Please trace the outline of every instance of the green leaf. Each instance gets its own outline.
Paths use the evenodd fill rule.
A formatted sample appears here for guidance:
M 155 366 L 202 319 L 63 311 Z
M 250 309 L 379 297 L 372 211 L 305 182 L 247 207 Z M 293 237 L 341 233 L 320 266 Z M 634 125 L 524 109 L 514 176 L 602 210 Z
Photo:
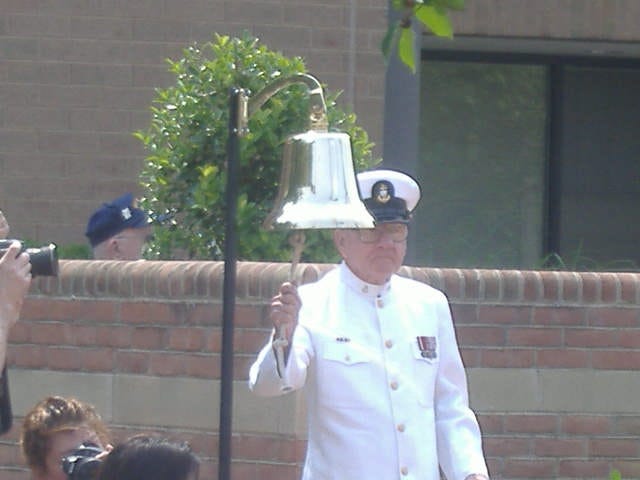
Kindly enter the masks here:
M 441 7 L 428 5 L 421 5 L 416 7 L 415 12 L 415 17 L 437 36 L 451 38 L 453 37 L 453 30 L 445 9 Z
M 399 22 L 395 22 L 395 23 L 389 26 L 381 44 L 381 49 L 384 57 L 387 62 L 391 52 L 397 41 L 398 35 L 398 30 Z
M 621 474 L 620 471 L 613 469 L 610 473 L 610 475 L 609 479 L 612 480 L 622 480 Z
M 398 44 L 398 54 L 401 61 L 411 69 L 412 73 L 415 73 L 416 69 L 415 65 L 414 46 L 414 38 L 415 34 L 411 28 L 402 28 Z
M 432 4 L 437 5 L 447 8 L 455 10 L 463 10 L 465 7 L 465 0 L 434 0 Z

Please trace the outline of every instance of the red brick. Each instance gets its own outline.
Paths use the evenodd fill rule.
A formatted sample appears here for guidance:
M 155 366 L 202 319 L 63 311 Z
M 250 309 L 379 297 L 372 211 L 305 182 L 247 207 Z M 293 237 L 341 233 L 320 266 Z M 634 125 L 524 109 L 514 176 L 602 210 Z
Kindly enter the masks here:
M 462 271 L 458 269 L 449 268 L 447 269 L 443 269 L 443 274 L 444 286 L 443 291 L 449 298 L 453 299 L 466 298 L 465 283 L 465 279 Z
M 152 352 L 149 356 L 150 361 L 149 368 L 149 373 L 153 375 L 164 376 L 179 376 L 187 374 L 187 370 L 186 359 L 184 355 L 180 355 L 160 352 Z
M 615 468 L 619 470 L 623 479 L 635 479 L 640 478 L 640 460 L 636 459 L 614 459 L 613 464 Z
M 477 327 L 457 327 L 456 330 L 459 344 L 462 346 L 498 346 L 505 345 L 505 329 L 500 327 Z
M 534 448 L 533 455 L 539 457 L 583 457 L 586 455 L 587 447 L 587 440 L 579 438 L 575 439 L 562 439 L 540 438 L 536 438 L 534 442 Z
M 578 306 L 565 307 L 547 306 L 537 306 L 532 310 L 533 324 L 538 325 L 572 326 L 579 325 L 586 325 L 587 310 Z
M 529 324 L 531 320 L 531 308 L 524 306 L 510 306 L 494 305 L 490 306 L 486 305 L 480 305 L 478 308 L 478 322 L 485 324 L 513 324 L 518 325 Z
M 115 358 L 113 366 L 116 372 L 139 374 L 144 374 L 149 372 L 150 356 L 148 353 L 138 352 L 124 352 L 120 351 L 115 354 Z
M 638 309 L 632 308 L 605 308 L 593 308 L 588 311 L 588 318 L 589 324 L 593 326 L 614 327 L 636 327 L 640 326 L 639 313 Z
M 611 347 L 619 344 L 619 339 L 620 335 L 618 330 L 606 329 L 580 328 L 578 329 L 567 329 L 565 333 L 565 342 L 568 347 Z
M 510 437 L 500 437 L 496 438 L 490 437 L 485 437 L 483 443 L 484 449 L 486 455 L 508 458 L 509 457 L 524 457 L 532 455 L 532 446 L 533 440 L 524 438 Z
M 621 439 L 613 438 L 606 439 L 593 439 L 589 440 L 589 448 L 588 452 L 589 456 L 598 457 L 611 457 L 615 458 L 632 457 L 637 457 L 640 452 L 640 446 L 636 438 Z
M 640 351 L 633 352 L 625 351 L 592 351 L 592 364 L 593 368 L 601 369 L 622 370 L 637 370 L 640 360 Z
M 591 364 L 591 356 L 589 350 L 571 349 L 540 349 L 536 354 L 536 366 L 539 368 L 590 368 Z
M 530 434 L 535 433 L 556 433 L 558 429 L 558 418 L 553 415 L 509 415 L 504 418 L 505 432 L 520 433 L 526 433 Z
M 561 329 L 543 328 L 532 328 L 510 327 L 506 331 L 507 337 L 506 344 L 512 346 L 528 346 L 551 347 L 558 347 L 562 342 L 562 336 L 563 332 Z
M 478 414 L 477 417 L 479 424 L 484 435 L 499 434 L 504 432 L 504 422 L 505 416 L 500 414 Z
M 604 303 L 617 301 L 620 295 L 620 283 L 616 274 L 612 273 L 605 273 L 600 273 L 600 277 L 602 292 L 602 300 Z
M 478 272 L 475 270 L 467 269 L 465 270 L 461 270 L 460 273 L 462 277 L 462 281 L 464 286 L 464 299 L 468 300 L 473 299 L 479 299 L 481 295 L 480 290 L 480 284 Z
M 541 299 L 543 294 L 543 286 L 541 277 L 539 272 L 533 271 L 522 271 L 523 281 L 523 300 L 528 302 L 532 302 L 537 301 Z
M 516 270 L 504 270 L 502 273 L 502 285 L 503 291 L 502 300 L 505 302 L 517 302 L 521 301 L 523 297 L 524 283 L 523 277 L 521 272 Z
M 477 323 L 477 306 L 475 305 L 458 304 L 452 303 L 451 306 L 451 311 L 454 323 L 454 324 L 458 325 L 469 324 L 473 324 Z
M 203 349 L 206 344 L 209 331 L 208 329 L 193 327 L 189 328 L 185 327 L 178 327 L 176 328 L 172 328 L 167 332 L 168 338 L 167 346 L 172 350 L 193 351 L 199 351 Z
M 540 273 L 541 280 L 543 289 L 543 299 L 547 301 L 555 302 L 561 300 L 560 281 L 560 272 L 546 271 Z
M 126 302 L 121 305 L 120 319 L 122 322 L 136 324 L 175 324 L 180 319 L 177 320 L 174 309 L 176 308 L 169 304 L 140 301 L 134 302 Z
M 264 326 L 263 311 L 262 306 L 254 305 L 236 305 L 234 313 L 235 325 L 237 327 L 243 327 L 256 328 Z
M 602 296 L 602 288 L 600 276 L 598 273 L 589 272 L 585 272 L 580 274 L 582 282 L 582 301 L 588 304 L 591 303 L 600 303 Z
M 482 367 L 507 368 L 528 368 L 534 366 L 534 350 L 491 350 L 487 349 L 482 351 Z
M 627 435 L 633 435 L 637 437 L 640 436 L 640 416 L 632 415 L 628 415 L 624 416 L 615 416 L 615 428 L 614 433 L 618 434 Z
M 557 478 L 556 467 L 556 463 L 554 460 L 542 459 L 515 459 L 509 458 L 505 460 L 504 469 L 504 477 L 510 479 L 523 478 L 532 479 L 553 478 Z
M 482 350 L 478 348 L 467 348 L 463 346 L 460 348 L 460 352 L 463 363 L 465 367 L 470 368 L 483 366 L 481 361 L 482 355 Z
M 562 431 L 568 434 L 575 435 L 603 435 L 611 433 L 611 421 L 608 416 L 601 415 L 597 416 L 585 415 L 577 415 L 573 414 L 562 417 Z
M 183 360 L 185 364 L 185 372 L 188 376 L 196 378 L 207 378 L 211 379 L 216 378 L 219 374 L 218 362 L 214 357 L 206 355 L 200 355 L 192 354 L 190 355 L 185 355 Z M 246 374 L 241 378 L 246 378 Z
M 618 279 L 620 283 L 621 289 L 620 295 L 621 301 L 631 304 L 637 304 L 640 300 L 640 279 L 637 273 L 618 273 Z
M 53 370 L 82 370 L 82 364 L 78 356 L 78 349 L 74 348 L 66 348 L 50 347 L 46 352 L 48 364 Z
M 138 327 L 133 329 L 131 340 L 131 348 L 145 350 L 154 350 L 161 349 L 164 345 L 164 337 L 166 329 L 154 327 Z
M 110 372 L 113 370 L 114 360 L 114 353 L 111 349 L 97 348 L 89 349 L 82 350 L 78 356 L 79 367 L 84 371 L 91 372 Z
M 575 478 L 579 479 L 584 478 L 599 478 L 604 479 L 608 478 L 610 470 L 609 462 L 605 460 L 590 460 L 586 459 L 576 460 L 566 460 L 560 460 L 558 474 L 564 478 Z

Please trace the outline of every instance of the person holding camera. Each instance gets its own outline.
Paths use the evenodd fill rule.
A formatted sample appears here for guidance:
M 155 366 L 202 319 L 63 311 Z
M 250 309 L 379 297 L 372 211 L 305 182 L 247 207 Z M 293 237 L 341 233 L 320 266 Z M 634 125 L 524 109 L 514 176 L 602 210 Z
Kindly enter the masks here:
M 73 468 L 82 457 L 88 455 L 93 459 L 102 460 L 111 449 L 109 430 L 93 406 L 77 399 L 58 396 L 50 396 L 37 403 L 25 416 L 22 427 L 20 442 L 23 455 L 32 474 L 32 480 L 66 480 L 80 477 L 73 475 Z M 81 449 L 80 455 L 75 454 Z
M 187 443 L 174 441 L 166 438 L 152 435 L 137 435 L 129 438 L 114 448 L 104 460 L 99 470 L 98 480 L 198 480 L 199 476 L 200 462 Z
M 149 218 L 145 212 L 137 206 L 132 193 L 128 193 L 110 202 L 104 204 L 92 214 L 88 222 L 85 234 L 89 240 L 93 253 L 93 257 L 97 260 L 138 260 L 142 258 L 143 250 L 151 235 L 151 229 L 149 225 Z
M 4 253 L 0 259 L 0 369 L 4 369 L 9 335 L 11 329 L 17 321 L 25 298 L 31 282 L 31 266 L 28 254 L 24 253 L 19 242 L 13 242 Z
M 10 229 L 9 225 L 2 211 L 0 211 L 0 241 L 8 244 L 0 250 L 0 393 L 0 433 L 6 433 L 12 426 L 12 412 L 6 362 L 7 351 L 10 331 L 17 321 L 31 282 L 31 266 L 29 255 L 23 252 L 21 243 L 17 241 L 3 240 L 8 236 Z

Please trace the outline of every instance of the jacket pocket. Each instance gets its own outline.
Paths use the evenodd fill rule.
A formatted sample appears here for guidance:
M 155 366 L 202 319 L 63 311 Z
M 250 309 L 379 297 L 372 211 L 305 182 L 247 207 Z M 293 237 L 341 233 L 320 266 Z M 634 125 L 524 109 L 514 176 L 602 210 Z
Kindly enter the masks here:
M 371 389 L 376 383 L 376 369 L 371 352 L 353 342 L 336 344 L 330 343 L 325 344 L 317 362 L 317 381 L 318 399 L 320 403 L 326 406 L 348 408 L 360 408 L 365 406 L 371 396 Z
M 421 346 L 415 338 L 412 343 L 413 364 L 414 374 L 417 383 L 416 387 L 418 392 L 418 400 L 421 405 L 428 407 L 432 407 L 434 403 L 435 387 L 438 372 L 439 362 L 439 350 L 437 345 L 432 348 L 424 348 L 424 345 Z

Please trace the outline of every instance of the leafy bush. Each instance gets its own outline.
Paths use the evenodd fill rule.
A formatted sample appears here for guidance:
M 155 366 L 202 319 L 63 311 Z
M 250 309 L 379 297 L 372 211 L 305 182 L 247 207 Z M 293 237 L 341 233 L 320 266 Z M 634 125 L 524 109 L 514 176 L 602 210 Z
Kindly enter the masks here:
M 306 71 L 302 58 L 289 58 L 270 50 L 257 39 L 248 35 L 237 38 L 215 35 L 214 40 L 201 46 L 194 45 L 184 50 L 184 57 L 176 61 L 168 60 L 170 70 L 176 77 L 176 85 L 158 91 L 152 107 L 152 120 L 149 130 L 135 134 L 143 142 L 148 154 L 141 176 L 141 181 L 146 193 L 141 203 L 160 222 L 147 256 L 153 258 L 221 259 L 224 242 L 224 232 L 229 93 L 231 87 L 246 88 L 254 95 L 273 81 Z M 249 118 L 250 133 L 240 141 L 239 192 L 237 222 L 239 259 L 275 261 L 289 260 L 292 254 L 284 232 L 265 232 L 259 227 L 272 206 L 277 190 L 281 164 L 281 146 L 288 135 L 301 132 L 307 128 L 308 91 L 304 85 L 296 84 L 281 90 Z M 339 130 L 350 134 L 356 171 L 377 163 L 371 157 L 372 146 L 365 131 L 356 125 L 356 115 L 341 110 L 336 103 L 338 94 L 325 91 L 330 130 Z M 326 232 L 308 232 L 303 260 L 334 261 L 335 254 Z

